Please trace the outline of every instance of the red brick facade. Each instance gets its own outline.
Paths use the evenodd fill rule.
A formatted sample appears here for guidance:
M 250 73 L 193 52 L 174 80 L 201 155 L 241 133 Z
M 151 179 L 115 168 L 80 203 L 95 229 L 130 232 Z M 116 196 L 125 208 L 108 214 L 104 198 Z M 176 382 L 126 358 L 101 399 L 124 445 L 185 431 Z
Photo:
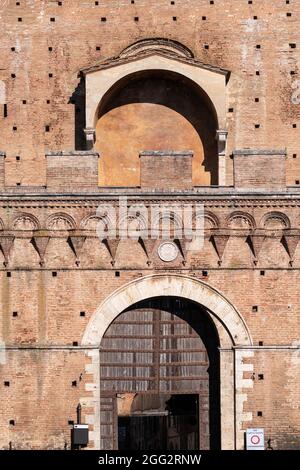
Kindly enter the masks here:
M 100 381 L 92 364 L 100 349 L 84 339 L 102 303 L 129 283 L 153 274 L 185 275 L 225 297 L 249 333 L 249 342 L 236 342 L 234 319 L 220 336 L 221 357 L 232 357 L 237 366 L 232 397 L 220 378 L 220 387 L 225 403 L 236 401 L 235 410 L 221 408 L 236 429 L 236 440 L 225 440 L 227 425 L 220 423 L 222 448 L 243 448 L 243 432 L 248 428 L 263 428 L 274 449 L 300 449 L 300 354 L 299 350 L 300 190 L 299 138 L 300 106 L 295 98 L 300 42 L 299 24 L 300 6 L 299 2 L 226 0 L 128 1 L 91 2 L 3 2 L 0 8 L 2 27 L 0 47 L 3 65 L 0 69 L 0 278 L 0 339 L 6 355 L 0 359 L 0 448 L 5 449 L 70 449 L 70 428 L 76 420 L 76 406 L 81 402 L 84 421 L 89 422 L 91 433 L 90 448 L 99 446 L 99 417 L 95 410 Z M 152 148 L 140 148 L 136 155 L 141 164 L 139 185 L 124 181 L 122 189 L 99 185 L 99 171 L 110 171 L 110 160 L 102 168 L 101 141 L 96 139 L 102 115 L 110 112 L 107 102 L 95 117 L 96 136 L 86 126 L 87 67 L 102 71 L 124 64 L 134 73 L 140 59 L 145 60 L 153 54 L 141 50 L 132 57 L 125 48 L 144 39 L 152 39 L 159 61 L 167 60 L 172 64 L 163 79 L 177 82 L 180 67 L 209 73 L 224 74 L 225 124 L 215 126 L 216 116 L 197 120 L 193 109 L 182 108 L 183 134 L 202 151 L 200 164 L 211 177 L 212 186 L 193 185 L 193 148 L 172 148 L 179 121 L 169 135 L 161 134 Z M 107 241 L 97 235 L 97 223 L 107 224 L 107 213 L 98 208 L 108 204 L 117 207 L 119 194 L 128 196 L 128 205 L 204 204 L 204 246 L 189 252 L 186 240 L 174 240 L 179 248 L 176 258 L 166 262 L 159 255 L 160 240 L 132 239 Z M 149 101 L 151 107 L 138 110 L 148 126 L 152 108 L 156 107 L 153 116 L 162 116 L 164 102 L 156 101 L 155 92 Z M 129 144 L 131 133 L 128 129 L 128 141 L 111 143 L 110 152 L 118 157 Z M 136 124 L 130 106 L 136 98 L 135 90 L 124 105 L 133 130 Z M 232 313 L 219 312 L 217 302 L 210 315 L 226 320 Z M 168 101 L 169 108 L 177 114 L 183 101 Z M 160 51 L 162 37 L 169 40 L 171 52 Z M 215 134 L 221 129 L 228 141 L 215 143 Z M 149 83 L 154 77 L 143 69 L 149 97 Z M 111 162 L 122 176 L 122 159 Z M 209 161 L 208 155 L 214 155 L 219 167 Z M 201 102 L 208 106 L 201 93 Z

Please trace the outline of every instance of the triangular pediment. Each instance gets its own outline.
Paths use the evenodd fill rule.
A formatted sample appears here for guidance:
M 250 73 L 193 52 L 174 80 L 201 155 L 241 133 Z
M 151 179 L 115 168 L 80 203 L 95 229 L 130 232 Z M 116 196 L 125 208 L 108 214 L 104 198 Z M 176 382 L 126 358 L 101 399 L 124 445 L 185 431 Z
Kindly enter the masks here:
M 219 74 L 227 76 L 230 71 L 214 66 L 210 65 L 195 59 L 193 53 L 185 46 L 175 41 L 160 39 L 149 39 L 147 40 L 139 41 L 126 48 L 117 56 L 106 59 L 92 66 L 81 70 L 82 75 L 86 75 L 91 74 L 104 69 L 115 67 L 131 62 L 142 60 L 153 56 L 162 57 L 173 61 L 177 61 L 213 72 Z
M 115 87 L 121 87 L 142 74 L 150 75 L 157 73 L 169 74 L 173 79 L 184 80 L 205 98 L 217 120 L 219 129 L 226 129 L 226 87 L 230 73 L 224 69 L 204 63 L 196 59 L 191 51 L 183 45 L 174 41 L 159 39 L 147 39 L 133 44 L 125 49 L 117 56 L 102 61 L 82 70 L 81 73 L 85 81 L 86 103 L 86 130 L 87 139 L 95 131 L 95 125 L 98 119 L 100 107 Z

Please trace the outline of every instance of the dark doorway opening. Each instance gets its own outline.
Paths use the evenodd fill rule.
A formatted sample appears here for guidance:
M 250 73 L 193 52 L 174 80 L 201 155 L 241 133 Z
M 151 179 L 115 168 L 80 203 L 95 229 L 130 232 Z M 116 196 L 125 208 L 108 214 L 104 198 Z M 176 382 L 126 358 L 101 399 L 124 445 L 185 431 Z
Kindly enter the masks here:
M 220 392 L 218 335 L 208 313 L 202 306 L 186 299 L 174 297 L 159 297 L 145 300 L 133 305 L 121 313 L 108 328 L 101 342 L 100 352 L 101 400 L 101 449 L 118 449 L 128 438 L 128 429 L 133 427 L 135 417 L 137 426 L 146 427 L 144 418 L 148 417 L 149 427 L 164 429 L 168 424 L 163 424 L 168 415 L 172 416 L 168 409 L 166 402 L 170 399 L 169 406 L 177 411 L 182 408 L 185 399 L 179 396 L 197 396 L 199 413 L 198 422 L 199 433 L 198 446 L 180 441 L 180 448 L 209 450 L 220 449 Z M 179 427 L 183 427 L 183 418 L 177 418 Z M 164 447 L 171 450 L 171 442 Z M 159 445 L 151 442 L 152 449 Z M 152 415 L 160 418 L 150 419 Z M 183 400 L 179 405 L 177 400 Z
M 139 394 L 135 398 L 137 404 L 133 406 L 134 410 L 130 416 L 118 416 L 118 446 L 119 450 L 199 450 L 199 396 L 195 394 L 177 394 L 179 395 L 150 396 L 152 395 L 145 396 L 142 400 Z

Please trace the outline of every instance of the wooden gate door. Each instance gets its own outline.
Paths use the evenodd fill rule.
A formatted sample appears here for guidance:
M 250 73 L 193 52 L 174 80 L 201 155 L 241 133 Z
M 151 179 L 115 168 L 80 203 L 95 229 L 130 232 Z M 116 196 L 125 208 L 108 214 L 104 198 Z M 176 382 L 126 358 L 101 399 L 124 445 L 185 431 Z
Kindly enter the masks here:
M 171 395 L 178 394 L 197 394 L 199 398 L 199 430 L 201 449 L 209 449 L 209 379 L 208 370 L 209 364 L 207 351 L 199 333 L 201 322 L 196 322 L 201 316 L 192 305 L 181 299 L 169 298 L 161 298 L 141 303 L 124 312 L 110 325 L 101 342 L 100 357 L 101 430 L 101 449 L 117 449 L 117 416 L 116 395 L 129 393 L 158 395 L 165 394 Z

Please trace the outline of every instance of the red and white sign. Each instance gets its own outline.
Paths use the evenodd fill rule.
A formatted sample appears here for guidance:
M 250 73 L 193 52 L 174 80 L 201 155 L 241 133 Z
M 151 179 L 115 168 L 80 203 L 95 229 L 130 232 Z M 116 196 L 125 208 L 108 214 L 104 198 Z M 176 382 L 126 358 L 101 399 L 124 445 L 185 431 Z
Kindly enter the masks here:
M 264 429 L 260 428 L 255 428 L 257 429 L 247 429 L 246 434 L 246 449 L 249 450 L 263 450 L 265 449 L 264 440 Z

